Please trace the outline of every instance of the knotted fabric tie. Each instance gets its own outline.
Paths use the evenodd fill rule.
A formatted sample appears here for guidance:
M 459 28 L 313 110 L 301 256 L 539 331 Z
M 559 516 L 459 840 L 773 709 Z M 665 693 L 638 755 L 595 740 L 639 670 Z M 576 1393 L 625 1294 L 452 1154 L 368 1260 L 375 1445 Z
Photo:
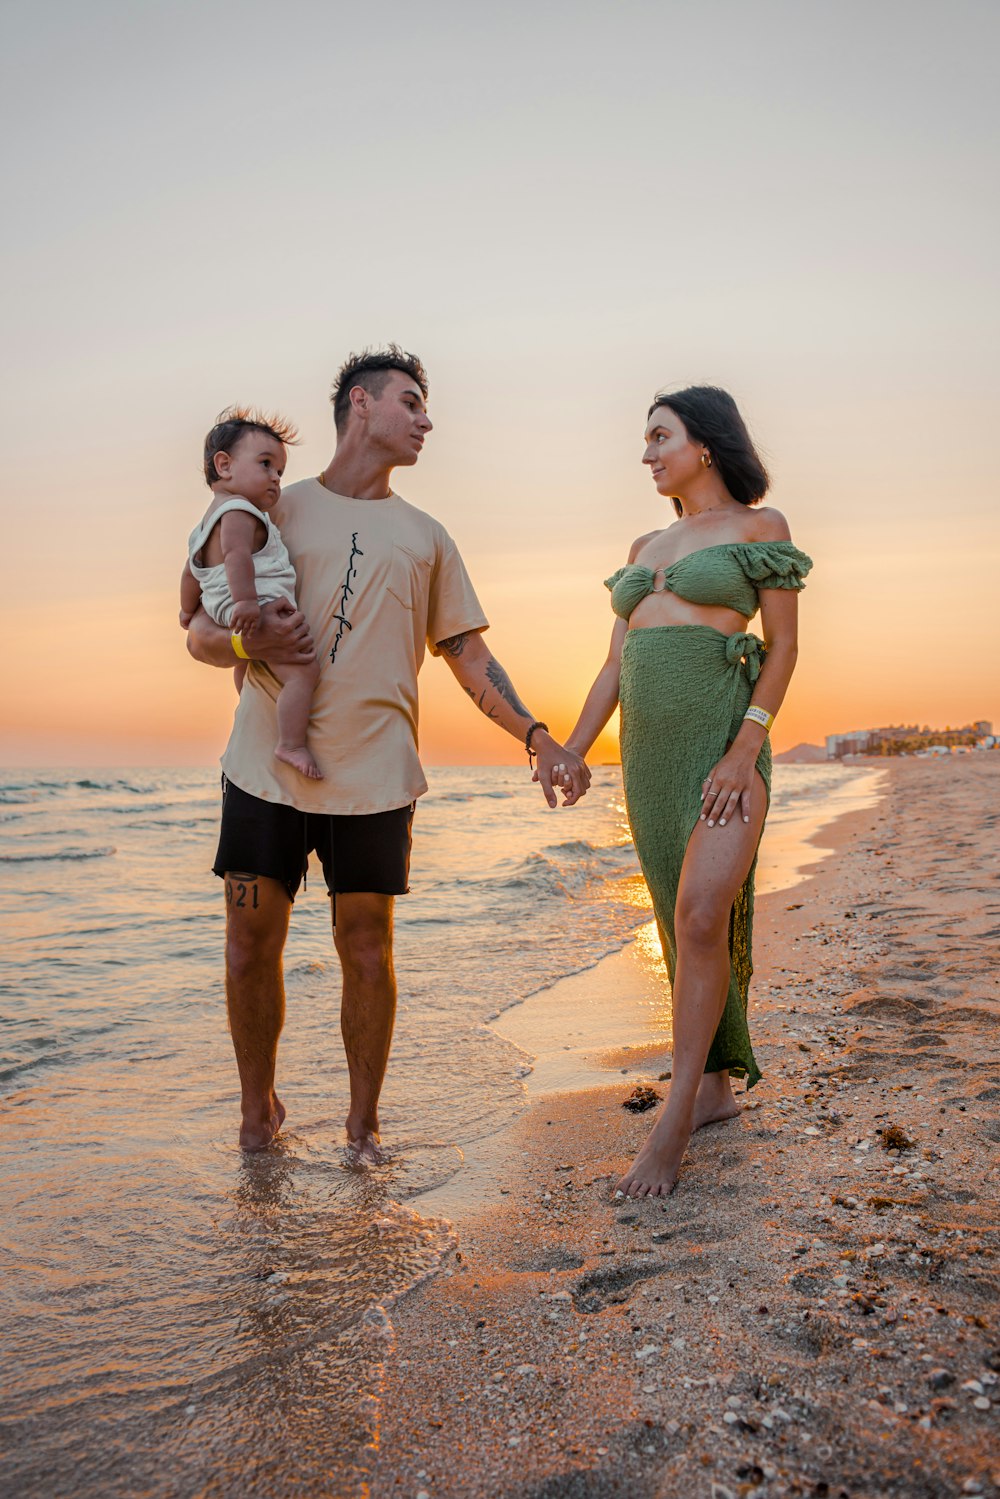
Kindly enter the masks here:
M 764 642 L 750 632 L 738 632 L 729 636 L 726 642 L 726 658 L 728 664 L 735 667 L 745 660 L 747 676 L 751 685 L 755 683 L 759 675 L 766 653 Z

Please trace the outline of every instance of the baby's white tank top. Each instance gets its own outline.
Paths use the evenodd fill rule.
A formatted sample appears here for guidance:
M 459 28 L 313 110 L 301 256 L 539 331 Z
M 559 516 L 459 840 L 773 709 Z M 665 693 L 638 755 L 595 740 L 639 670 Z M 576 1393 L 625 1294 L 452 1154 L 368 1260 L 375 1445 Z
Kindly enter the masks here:
M 268 536 L 263 547 L 253 555 L 254 570 L 258 601 L 262 603 L 283 597 L 296 606 L 295 587 L 295 573 L 278 529 L 266 514 L 243 498 L 232 498 L 217 508 L 193 530 L 189 538 L 189 562 L 192 574 L 200 585 L 204 609 L 216 623 L 228 628 L 234 604 L 223 564 L 207 567 L 196 563 L 195 559 L 216 524 L 227 511 L 244 510 L 264 523 Z

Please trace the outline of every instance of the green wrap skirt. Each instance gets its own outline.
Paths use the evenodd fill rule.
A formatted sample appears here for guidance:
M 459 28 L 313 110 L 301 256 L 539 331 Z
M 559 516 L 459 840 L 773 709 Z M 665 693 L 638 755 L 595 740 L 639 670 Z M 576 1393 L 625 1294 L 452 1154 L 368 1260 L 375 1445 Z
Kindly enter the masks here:
M 629 630 L 624 643 L 620 676 L 621 750 L 625 796 L 634 845 L 651 895 L 663 953 L 672 984 L 676 971 L 675 907 L 680 874 L 689 839 L 701 815 L 701 786 L 739 731 L 764 655 L 763 642 L 748 632 L 725 635 L 709 626 L 681 625 Z M 706 1073 L 727 1069 L 752 1087 L 761 1077 L 752 1049 L 747 1022 L 748 987 L 751 975 L 755 860 L 733 906 L 730 922 L 730 975 L 725 1008 L 706 1061 Z M 766 737 L 756 763 L 770 798 L 771 746 Z

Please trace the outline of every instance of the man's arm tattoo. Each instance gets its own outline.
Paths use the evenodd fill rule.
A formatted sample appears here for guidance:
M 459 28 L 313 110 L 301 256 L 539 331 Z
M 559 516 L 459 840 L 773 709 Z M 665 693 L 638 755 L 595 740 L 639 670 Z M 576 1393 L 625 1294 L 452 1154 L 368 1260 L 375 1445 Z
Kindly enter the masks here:
M 453 659 L 461 656 L 471 632 L 464 632 L 438 642 L 439 649 Z
M 495 708 L 491 706 L 487 708 L 484 704 L 486 689 L 477 697 L 474 689 L 466 687 L 466 691 L 476 704 L 479 709 L 489 718 L 494 721 L 498 721 L 498 714 Z
M 530 719 L 532 715 L 519 698 L 509 677 L 503 667 L 491 656 L 486 665 L 486 676 L 501 698 L 505 701 L 523 718 Z

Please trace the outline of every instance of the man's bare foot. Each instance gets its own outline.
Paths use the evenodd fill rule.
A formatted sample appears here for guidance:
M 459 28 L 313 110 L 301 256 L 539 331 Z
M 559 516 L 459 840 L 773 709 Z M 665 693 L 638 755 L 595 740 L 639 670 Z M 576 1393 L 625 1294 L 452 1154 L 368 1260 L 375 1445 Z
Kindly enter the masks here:
M 324 779 L 323 775 L 307 747 L 303 746 L 288 748 L 279 745 L 275 751 L 275 758 L 291 766 L 308 778 L 317 780 Z
M 696 1098 L 692 1126 L 692 1132 L 711 1123 L 722 1122 L 737 1117 L 741 1110 L 736 1098 L 733 1094 L 728 1073 L 705 1073 Z
M 273 1142 L 286 1117 L 286 1110 L 273 1091 L 269 1104 L 259 1111 L 245 1112 L 239 1136 L 239 1144 L 242 1149 L 253 1152 L 264 1150 Z
M 390 1159 L 389 1153 L 380 1143 L 380 1136 L 376 1130 L 367 1130 L 356 1136 L 348 1131 L 347 1151 L 357 1164 L 366 1166 L 383 1164 Z
M 668 1196 L 674 1188 L 692 1130 L 685 1121 L 670 1118 L 665 1109 L 632 1164 L 615 1186 L 614 1197 Z

